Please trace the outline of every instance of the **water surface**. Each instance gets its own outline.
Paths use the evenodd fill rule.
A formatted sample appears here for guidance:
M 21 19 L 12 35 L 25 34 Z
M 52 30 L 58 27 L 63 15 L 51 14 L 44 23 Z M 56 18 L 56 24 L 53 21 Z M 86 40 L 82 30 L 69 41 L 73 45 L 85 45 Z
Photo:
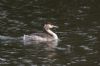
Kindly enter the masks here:
M 0 0 L 0 45 L 0 66 L 100 66 L 100 55 L 99 50 L 100 38 L 99 34 L 100 26 L 99 20 L 100 21 L 99 16 L 100 18 L 99 14 L 100 6 L 98 0 L 72 0 L 74 1 L 70 0 L 45 0 L 20 0 Z M 44 43 L 38 43 L 38 44 L 34 42 L 29 45 L 24 45 L 24 43 L 22 42 L 17 41 L 13 40 L 2 40 L 6 38 L 1 38 L 3 35 L 4 37 L 11 36 L 7 38 L 12 38 L 10 37 L 16 38 L 24 35 L 25 34 L 30 34 L 34 32 L 42 32 L 42 28 L 45 21 L 49 21 L 60 27 L 57 29 L 53 29 L 53 31 L 57 33 L 59 37 L 60 40 L 56 43 L 55 42 L 51 43 L 50 42 Z M 51 47 L 55 47 L 56 48 L 51 48 Z

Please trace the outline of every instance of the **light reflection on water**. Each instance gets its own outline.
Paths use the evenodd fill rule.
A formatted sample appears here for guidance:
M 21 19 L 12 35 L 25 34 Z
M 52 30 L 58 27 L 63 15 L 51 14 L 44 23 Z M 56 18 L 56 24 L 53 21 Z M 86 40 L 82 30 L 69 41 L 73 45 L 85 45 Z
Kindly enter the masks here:
M 100 61 L 99 56 L 100 56 L 99 51 L 99 29 L 100 29 L 98 17 L 96 13 L 97 12 L 95 7 L 98 6 L 97 4 L 93 5 L 95 2 L 91 2 L 95 0 L 93 0 L 88 2 L 88 0 L 83 2 L 84 1 L 78 0 L 74 0 L 71 2 L 67 2 L 67 0 L 63 1 L 57 1 L 57 3 L 49 1 L 48 0 L 49 3 L 45 0 L 39 2 L 39 0 L 27 1 L 29 0 L 24 1 L 22 0 L 18 1 L 18 0 L 12 4 L 11 5 L 12 1 L 2 0 L 0 1 L 0 5 L 2 5 L 0 13 L 0 57 L 0 66 L 44 66 L 88 66 L 98 66 L 100 65 Z M 45 20 L 50 20 L 55 22 L 60 28 L 56 30 L 54 30 L 58 35 L 60 40 L 57 42 L 48 42 L 44 43 L 34 42 L 24 43 L 19 41 L 19 38 L 17 41 L 17 38 L 13 39 L 12 37 L 5 37 L 2 35 L 15 36 L 22 36 L 25 32 L 25 34 L 29 33 L 28 34 L 35 32 L 33 31 L 36 30 L 40 29 L 41 31 L 41 25 Z M 8 39 L 10 40 L 5 40 Z M 1 39 L 2 37 L 2 41 Z
M 58 65 L 70 65 L 68 66 L 72 65 L 77 64 L 75 65 L 82 63 L 87 64 L 89 63 L 90 65 L 92 61 L 93 64 L 98 64 L 98 60 L 96 60 L 95 55 L 98 55 L 98 51 L 93 48 L 95 47 L 93 47 L 95 43 L 94 42 L 95 40 L 96 42 L 96 39 L 92 40 L 93 42 L 93 44 L 90 39 L 93 37 L 88 37 L 88 35 L 83 33 L 84 34 L 77 32 L 79 33 L 75 32 L 69 32 L 68 34 L 68 31 L 66 37 L 63 32 L 58 32 L 60 40 L 56 45 L 56 48 L 50 48 L 56 43 L 48 43 L 50 42 L 44 43 L 38 43 L 38 44 L 34 42 L 32 43 L 34 44 L 29 45 L 25 45 L 17 47 L 15 44 L 10 46 L 9 45 L 7 46 L 1 47 L 0 52 L 1 50 L 1 55 L 0 62 L 1 66 L 2 64 L 11 66 L 10 65 L 22 66 L 27 65 L 31 66 L 36 64 L 45 65 L 53 64 L 57 66 Z M 94 57 L 94 60 L 91 58 Z M 49 51 L 48 49 L 49 47 Z M 52 49 L 54 50 L 51 50 Z

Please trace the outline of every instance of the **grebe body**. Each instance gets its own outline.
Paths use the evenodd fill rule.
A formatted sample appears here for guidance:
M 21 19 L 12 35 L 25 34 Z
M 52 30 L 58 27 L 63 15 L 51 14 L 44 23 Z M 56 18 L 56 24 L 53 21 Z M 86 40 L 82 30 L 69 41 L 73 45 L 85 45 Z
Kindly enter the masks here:
M 48 23 L 44 25 L 44 27 L 45 33 L 34 33 L 30 35 L 24 35 L 23 38 L 24 41 L 30 40 L 33 41 L 51 41 L 58 40 L 58 38 L 57 34 L 52 31 L 51 28 L 58 28 L 58 27 L 53 25 L 49 23 L 48 25 Z

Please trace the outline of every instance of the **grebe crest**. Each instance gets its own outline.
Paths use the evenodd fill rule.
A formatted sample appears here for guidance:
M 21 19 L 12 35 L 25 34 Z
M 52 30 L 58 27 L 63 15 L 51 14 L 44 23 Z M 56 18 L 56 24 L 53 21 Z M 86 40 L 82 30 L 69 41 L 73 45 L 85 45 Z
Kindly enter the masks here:
M 30 35 L 24 35 L 23 39 L 24 41 L 28 40 L 41 41 L 49 41 L 58 40 L 58 38 L 57 34 L 52 31 L 51 28 L 57 28 L 59 27 L 51 24 L 51 23 L 47 23 L 43 25 L 45 26 L 43 27 L 46 32 L 47 33 L 34 33 Z

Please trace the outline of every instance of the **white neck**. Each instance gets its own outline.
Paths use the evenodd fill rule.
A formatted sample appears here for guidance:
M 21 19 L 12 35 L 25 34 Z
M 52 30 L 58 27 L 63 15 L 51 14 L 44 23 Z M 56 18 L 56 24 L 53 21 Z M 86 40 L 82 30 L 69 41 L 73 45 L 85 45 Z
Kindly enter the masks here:
M 54 32 L 49 29 L 46 29 L 46 30 L 49 34 L 53 36 L 54 39 L 58 39 L 58 37 Z

